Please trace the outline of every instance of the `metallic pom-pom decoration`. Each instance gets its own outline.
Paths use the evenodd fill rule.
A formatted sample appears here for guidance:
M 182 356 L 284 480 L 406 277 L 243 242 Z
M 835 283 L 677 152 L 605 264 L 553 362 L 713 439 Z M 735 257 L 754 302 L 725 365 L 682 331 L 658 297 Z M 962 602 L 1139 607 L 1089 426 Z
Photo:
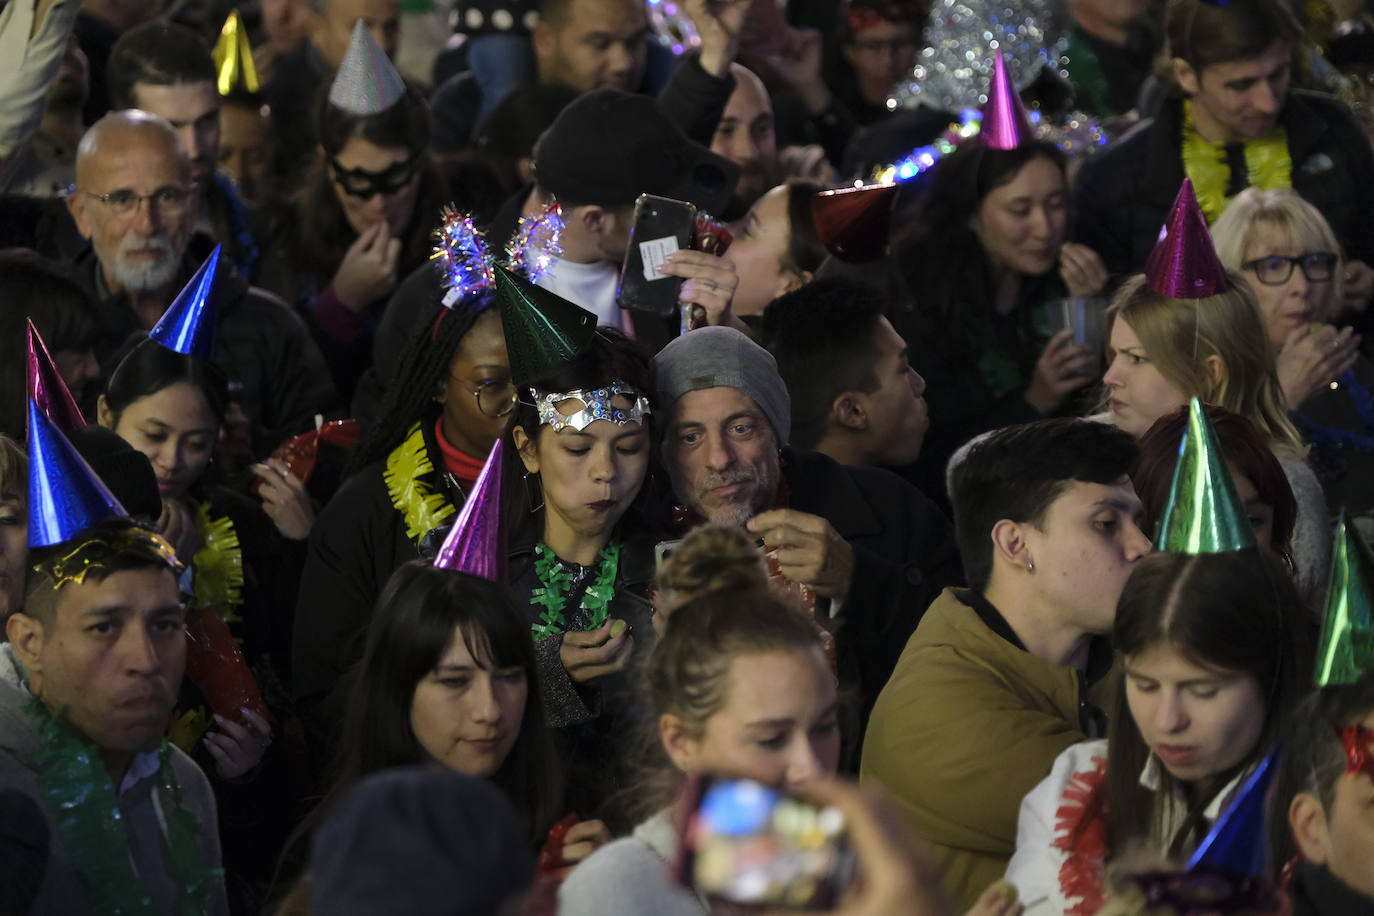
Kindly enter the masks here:
M 434 231 L 435 245 L 431 258 L 440 274 L 442 287 L 447 291 L 442 301 L 444 306 L 451 308 L 456 304 L 494 286 L 492 259 L 481 233 L 476 227 L 471 217 L 459 211 L 452 204 L 443 206 L 440 225 Z
M 677 56 L 681 55 L 700 46 L 700 39 L 694 25 L 680 4 L 680 0 L 647 0 L 646 4 L 650 27 L 654 40 Z
M 516 230 L 506 248 L 506 266 L 511 270 L 522 274 L 532 283 L 537 284 L 541 278 L 547 274 L 562 253 L 561 236 L 564 226 L 560 204 L 556 201 L 550 201 L 538 213 L 528 217 L 523 216 L 519 219 Z

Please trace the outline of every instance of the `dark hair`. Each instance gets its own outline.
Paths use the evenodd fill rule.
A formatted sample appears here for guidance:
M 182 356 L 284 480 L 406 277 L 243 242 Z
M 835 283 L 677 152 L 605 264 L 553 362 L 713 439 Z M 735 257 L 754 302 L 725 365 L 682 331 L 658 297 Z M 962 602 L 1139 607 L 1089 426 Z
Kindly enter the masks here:
M 1237 472 L 1253 484 L 1261 501 L 1273 507 L 1273 537 L 1275 553 L 1287 554 L 1297 515 L 1296 501 L 1281 464 L 1270 449 L 1265 438 L 1248 419 L 1221 407 L 1206 405 L 1204 410 L 1219 440 L 1224 456 Z M 1153 538 L 1171 491 L 1173 475 L 1178 461 L 1179 444 L 1188 424 L 1188 408 L 1184 407 L 1158 419 L 1139 441 L 1139 459 L 1131 475 L 1134 487 L 1143 504 L 1142 530 Z
M 783 184 L 787 189 L 787 210 L 789 226 L 789 241 L 784 262 L 779 266 L 800 273 L 814 273 L 829 254 L 821 242 L 815 226 L 811 206 L 813 197 L 823 189 L 821 185 L 801 179 L 790 179 Z
M 106 407 L 117 417 L 131 404 L 177 383 L 187 383 L 201 392 L 218 421 L 223 422 L 229 401 L 227 376 L 213 363 L 171 350 L 140 334 L 133 339 L 137 341 L 118 363 L 107 384 L 105 395 Z
M 64 350 L 81 351 L 91 348 L 97 335 L 96 312 L 88 291 L 55 263 L 27 249 L 10 249 L 0 253 L 0 431 L 22 442 L 26 435 L 26 319 L 32 319 L 51 355 Z
M 1201 0 L 1169 0 L 1164 10 L 1163 27 L 1165 40 L 1155 67 L 1156 78 L 1175 94 L 1183 94 L 1173 75 L 1171 59 L 1182 58 L 1198 75 L 1205 67 L 1257 57 L 1278 40 L 1289 41 L 1295 48 L 1302 34 L 1301 26 L 1287 0 L 1246 0 L 1240 3 L 1218 4 Z
M 46 628 L 52 627 L 64 582 L 59 581 L 54 565 L 85 544 L 83 556 L 88 568 L 84 581 L 100 582 L 115 573 L 152 568 L 165 569 L 176 579 L 177 569 L 157 544 L 161 539 L 150 525 L 125 517 L 109 517 L 95 524 L 75 538 L 51 546 L 29 549 L 23 613 L 38 620 Z
M 1320 688 L 1308 695 L 1295 709 L 1283 738 L 1283 748 L 1274 786 L 1269 822 L 1269 839 L 1273 865 L 1278 869 L 1290 860 L 1296 852 L 1288 817 L 1289 808 L 1294 797 L 1303 792 L 1315 795 L 1329 818 L 1338 780 L 1347 772 L 1347 755 L 1338 733 L 1347 726 L 1356 725 L 1374 710 L 1374 670 L 1366 672 L 1353 684 Z
M 536 141 L 558 115 L 580 93 L 566 86 L 529 82 L 511 91 L 490 113 L 481 126 L 474 145 L 478 155 L 495 170 L 506 193 L 514 193 L 524 183 L 518 174 L 518 161 L 523 158 L 532 158 Z
M 1133 843 L 1154 836 L 1175 858 L 1199 843 L 1207 827 L 1204 812 L 1218 793 L 1241 772 L 1261 759 L 1279 738 L 1310 677 L 1313 638 L 1311 621 L 1282 565 L 1269 552 L 1253 549 L 1211 554 L 1152 553 L 1141 561 L 1128 579 L 1118 604 L 1112 642 L 1122 657 L 1129 658 L 1157 646 L 1170 646 L 1199 665 L 1253 677 L 1265 699 L 1265 721 L 1256 743 L 1234 767 L 1212 776 L 1208 785 L 1188 795 L 1188 814 L 1172 837 L 1158 837 L 1157 799 L 1172 797 L 1177 781 L 1162 767 L 1157 789 L 1143 789 L 1138 780 L 1151 752 L 1131 715 L 1124 678 L 1118 685 L 1109 734 L 1107 789 L 1108 849 L 1121 853 Z
M 181 25 L 150 22 L 133 28 L 123 33 L 114 44 L 110 52 L 105 78 L 112 109 L 119 110 L 140 107 L 136 95 L 136 85 L 170 86 L 216 80 L 216 72 L 210 48 L 193 30 Z
M 792 413 L 790 440 L 795 447 L 814 450 L 825 435 L 835 398 L 846 392 L 871 392 L 880 387 L 874 366 L 878 355 L 876 336 L 883 303 L 882 293 L 862 282 L 839 276 L 817 279 L 774 300 L 764 311 L 760 329 L 761 339 L 777 363 L 777 367 L 791 397 Z
M 363 656 L 355 672 L 337 758 L 336 778 L 327 797 L 330 801 L 367 776 L 380 770 L 424 763 L 428 758 L 412 730 L 410 712 L 417 685 L 436 668 L 458 630 L 474 659 L 486 653 L 494 668 L 520 667 L 527 676 L 528 692 L 518 737 L 508 757 L 491 779 L 515 804 L 532 845 L 537 844 L 562 812 L 562 778 L 550 729 L 545 724 L 533 644 L 526 615 L 516 606 L 508 586 L 467 574 L 433 567 L 427 559 L 406 562 L 393 574 L 379 598 L 368 630 Z
M 969 587 L 979 591 L 986 590 L 993 567 L 992 528 L 1002 519 L 1038 526 L 1051 506 L 1074 481 L 1110 485 L 1125 477 L 1136 459 L 1137 447 L 1130 435 L 1110 425 L 1083 419 L 1057 418 L 1001 429 L 974 443 L 962 461 L 952 469 L 950 486 L 956 537 Z

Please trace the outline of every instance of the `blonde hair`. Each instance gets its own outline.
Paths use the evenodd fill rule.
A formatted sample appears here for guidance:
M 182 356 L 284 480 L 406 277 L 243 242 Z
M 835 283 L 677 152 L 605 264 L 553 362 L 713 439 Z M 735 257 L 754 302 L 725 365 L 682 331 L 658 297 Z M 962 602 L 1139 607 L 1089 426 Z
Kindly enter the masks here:
M 1232 199 L 1211 230 L 1218 255 L 1227 270 L 1241 272 L 1246 250 L 1257 228 L 1263 226 L 1304 252 L 1328 252 L 1337 255 L 1338 262 L 1332 277 L 1326 303 L 1316 317 L 1320 320 L 1328 314 L 1331 305 L 1341 301 L 1343 291 L 1342 250 L 1328 222 L 1317 209 L 1290 188 L 1266 190 L 1250 187 Z
M 1228 290 L 1210 297 L 1195 299 L 1172 299 L 1153 291 L 1142 274 L 1129 279 L 1118 291 L 1107 311 L 1105 334 L 1109 340 L 1114 321 L 1123 319 L 1140 340 L 1146 354 L 1166 380 L 1187 397 L 1198 396 L 1203 402 L 1223 407 L 1248 419 L 1269 439 L 1272 449 L 1302 455 L 1306 450 L 1300 435 L 1290 419 L 1276 373 L 1276 353 L 1252 294 L 1238 274 L 1227 271 Z M 1218 356 L 1224 368 L 1217 378 L 1204 364 L 1209 357 Z M 1108 347 L 1109 361 L 1116 354 Z
M 655 574 L 654 589 L 674 607 L 709 593 L 719 591 L 737 591 L 769 585 L 761 551 L 738 525 L 708 524 L 692 530 L 663 562 Z
M 22 509 L 27 509 L 27 459 L 23 448 L 7 436 L 0 434 L 0 498 L 18 500 Z

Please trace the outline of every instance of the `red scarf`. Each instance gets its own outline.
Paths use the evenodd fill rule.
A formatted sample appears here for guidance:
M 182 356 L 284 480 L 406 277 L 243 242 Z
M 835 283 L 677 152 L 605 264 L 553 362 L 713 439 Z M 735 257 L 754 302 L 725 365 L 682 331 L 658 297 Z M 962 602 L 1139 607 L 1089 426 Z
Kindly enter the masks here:
M 443 433 L 441 416 L 436 422 L 435 435 L 445 467 L 467 491 L 474 484 L 484 464 L 484 460 L 471 457 L 449 443 Z

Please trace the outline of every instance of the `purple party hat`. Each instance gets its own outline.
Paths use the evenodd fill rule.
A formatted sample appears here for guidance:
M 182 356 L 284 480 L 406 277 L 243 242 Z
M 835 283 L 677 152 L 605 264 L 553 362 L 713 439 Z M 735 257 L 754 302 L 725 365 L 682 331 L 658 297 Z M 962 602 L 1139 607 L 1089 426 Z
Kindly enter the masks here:
M 500 502 L 502 478 L 502 441 L 497 439 L 458 516 L 435 558 L 433 566 L 467 573 L 499 583 L 506 583 L 506 555 L 500 523 Z
M 1259 877 L 1267 873 L 1266 794 L 1277 766 L 1280 748 L 1276 745 L 1260 762 L 1253 772 L 1247 777 L 1233 801 L 1212 827 L 1187 863 L 1187 872 L 1205 871 L 1222 874 L 1236 880 Z
M 1190 179 L 1184 178 L 1171 213 L 1147 262 L 1145 273 L 1149 287 L 1161 295 L 1176 299 L 1193 299 L 1209 297 L 1228 290 L 1225 270 L 1216 253 L 1205 218 L 1197 202 Z
M 348 48 L 329 90 L 328 101 L 334 107 L 353 114 L 368 115 L 379 113 L 393 107 L 405 93 L 404 82 L 364 22 L 360 18 L 355 25 Z
M 1003 55 L 999 49 L 994 59 L 994 70 L 988 93 L 988 99 L 982 109 L 982 117 L 979 135 L 984 146 L 999 150 L 1012 150 L 1034 139 L 1034 133 L 1022 101 L 1007 71 Z
M 106 518 L 126 516 L 127 512 L 88 464 L 34 401 L 30 400 L 28 410 L 28 545 L 32 548 L 46 547 L 72 539 Z
M 38 409 L 60 429 L 67 431 L 84 428 L 87 424 L 64 381 L 58 372 L 38 331 L 30 319 L 27 323 L 27 395 L 37 405 Z
M 215 286 L 221 247 L 218 244 L 147 336 L 153 341 L 170 350 L 207 361 L 212 357 L 217 297 Z

